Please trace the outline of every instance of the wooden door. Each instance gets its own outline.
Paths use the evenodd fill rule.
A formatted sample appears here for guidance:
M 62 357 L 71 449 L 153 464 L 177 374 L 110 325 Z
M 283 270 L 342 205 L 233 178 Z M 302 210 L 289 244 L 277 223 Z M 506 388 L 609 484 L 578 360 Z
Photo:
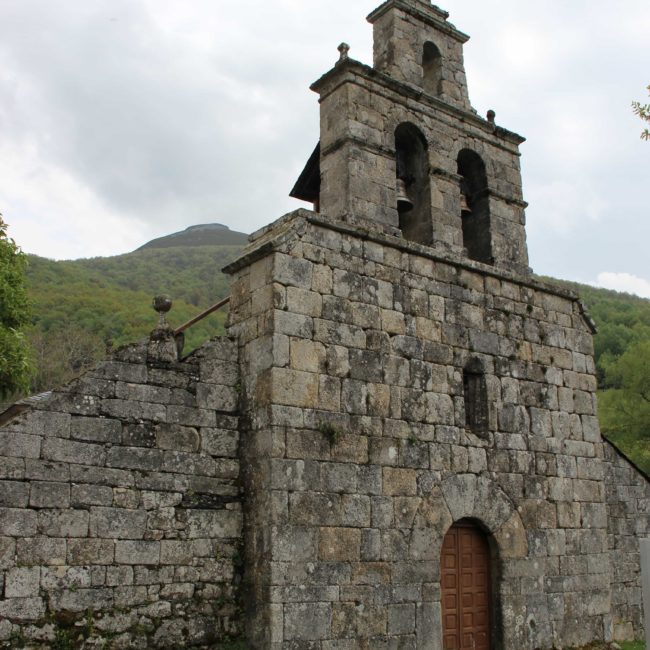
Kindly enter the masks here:
M 444 539 L 441 556 L 441 588 L 443 635 L 443 650 L 490 650 L 490 593 L 489 550 L 487 538 L 479 528 L 470 523 L 458 522 L 451 527 Z

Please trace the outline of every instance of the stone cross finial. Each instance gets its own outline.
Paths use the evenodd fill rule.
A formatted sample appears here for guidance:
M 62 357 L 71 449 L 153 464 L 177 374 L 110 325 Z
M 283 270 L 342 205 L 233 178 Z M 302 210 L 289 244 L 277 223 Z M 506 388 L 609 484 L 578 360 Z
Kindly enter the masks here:
M 338 63 L 342 63 L 349 58 L 348 52 L 349 54 L 350 47 L 347 43 L 343 42 L 337 48 L 340 54 L 339 60 Z

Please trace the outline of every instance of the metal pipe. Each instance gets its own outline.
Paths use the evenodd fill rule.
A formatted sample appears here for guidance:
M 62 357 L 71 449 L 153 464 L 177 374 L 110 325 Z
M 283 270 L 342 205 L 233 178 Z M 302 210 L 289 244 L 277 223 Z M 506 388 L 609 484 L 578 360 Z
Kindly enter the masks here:
M 174 335 L 178 335 L 182 333 L 187 329 L 212 313 L 216 311 L 225 305 L 230 301 L 230 296 L 228 296 L 205 310 L 179 327 L 174 330 Z

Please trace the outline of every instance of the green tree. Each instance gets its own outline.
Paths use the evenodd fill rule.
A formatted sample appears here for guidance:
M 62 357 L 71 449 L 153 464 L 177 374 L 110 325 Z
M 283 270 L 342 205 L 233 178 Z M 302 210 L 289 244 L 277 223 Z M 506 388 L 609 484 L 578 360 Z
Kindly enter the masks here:
M 650 339 L 632 345 L 608 370 L 608 375 L 612 377 L 613 382 L 617 387 L 602 392 L 599 397 L 601 425 L 604 433 L 609 434 L 618 439 L 644 441 L 644 447 L 648 448 L 647 442 L 650 438 Z
M 25 277 L 26 257 L 12 239 L 7 236 L 7 227 L 0 214 L 0 399 L 6 398 L 13 394 L 27 391 L 31 372 L 29 346 L 21 330 L 30 321 L 30 311 L 25 286 Z
M 632 104 L 633 112 L 637 115 L 643 120 L 650 123 L 650 104 L 641 104 L 640 102 L 634 101 Z M 646 128 L 641 132 L 641 138 L 646 140 L 650 140 L 650 130 Z M 650 94 L 650 86 L 648 86 L 647 89 Z

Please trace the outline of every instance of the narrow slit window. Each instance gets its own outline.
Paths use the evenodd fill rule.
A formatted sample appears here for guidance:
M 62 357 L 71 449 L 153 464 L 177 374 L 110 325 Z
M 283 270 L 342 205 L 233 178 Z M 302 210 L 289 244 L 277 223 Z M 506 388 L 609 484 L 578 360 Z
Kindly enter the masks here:
M 487 393 L 485 377 L 484 373 L 471 369 L 465 369 L 463 373 L 465 417 L 465 428 L 478 436 L 483 437 L 487 437 L 489 419 Z

